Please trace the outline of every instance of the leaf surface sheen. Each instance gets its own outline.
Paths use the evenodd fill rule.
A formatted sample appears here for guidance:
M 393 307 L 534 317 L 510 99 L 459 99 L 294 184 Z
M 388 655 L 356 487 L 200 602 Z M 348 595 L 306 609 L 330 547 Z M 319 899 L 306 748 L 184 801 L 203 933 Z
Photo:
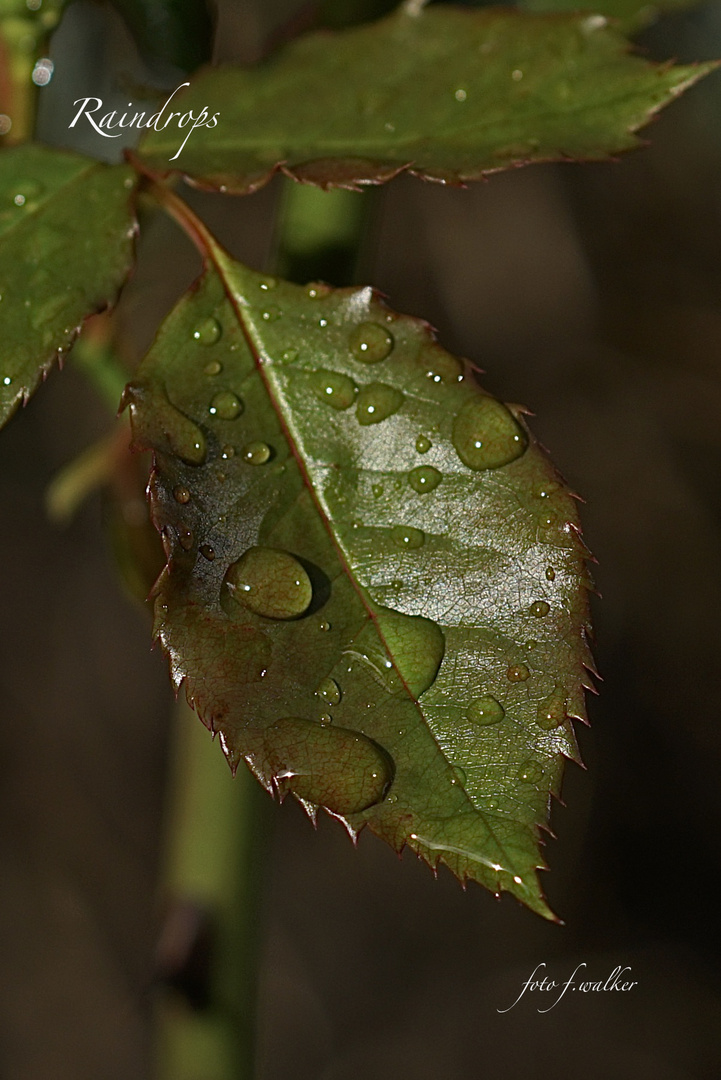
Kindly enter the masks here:
M 100 165 L 78 155 L 31 144 L 0 151 L 0 426 L 31 396 L 53 362 L 71 347 L 84 318 L 112 303 L 131 267 L 135 221 L 129 198 L 135 181 L 130 167 Z
M 279 169 L 298 179 L 328 187 L 383 182 L 405 169 L 424 178 L 456 184 L 516 165 L 540 161 L 601 159 L 639 144 L 634 132 L 665 104 L 714 66 L 657 66 L 630 54 L 628 41 L 601 17 L 582 14 L 534 14 L 502 9 L 466 10 L 443 5 L 428 7 L 414 17 L 401 9 L 380 21 L 337 32 L 305 34 L 256 68 L 221 67 L 202 72 L 176 101 L 178 109 L 219 113 L 218 127 L 194 130 L 177 163 L 169 163 L 177 150 L 177 132 L 151 132 L 143 141 L 138 155 L 149 170 L 164 174 L 176 167 L 198 184 L 241 193 L 257 189 Z
M 293 791 L 311 813 L 321 803 L 355 834 L 366 824 L 399 851 L 407 844 L 434 867 L 445 862 L 461 880 L 474 879 L 493 891 L 509 890 L 537 912 L 551 918 L 537 879 L 540 827 L 548 821 L 551 793 L 559 790 L 563 756 L 578 756 L 570 717 L 584 717 L 583 684 L 588 682 L 586 549 L 578 536 L 575 503 L 523 422 L 522 409 L 508 409 L 479 390 L 473 370 L 438 346 L 425 322 L 393 313 L 370 288 L 302 287 L 263 277 L 215 251 L 214 265 L 175 307 L 127 391 L 136 445 L 155 452 L 150 488 L 153 519 L 163 536 L 169 561 L 155 588 L 155 629 L 170 657 L 173 678 L 210 729 L 217 732 L 233 769 L 243 758 L 270 791 Z

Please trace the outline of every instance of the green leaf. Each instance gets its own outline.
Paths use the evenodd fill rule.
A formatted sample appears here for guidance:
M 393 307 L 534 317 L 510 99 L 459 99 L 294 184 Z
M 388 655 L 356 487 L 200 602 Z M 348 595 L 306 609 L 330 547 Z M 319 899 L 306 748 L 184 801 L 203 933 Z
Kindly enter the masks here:
M 431 6 L 415 17 L 400 10 L 380 22 L 336 33 L 314 33 L 292 43 L 269 62 L 250 70 L 228 67 L 203 72 L 176 102 L 181 111 L 219 113 L 217 128 L 200 127 L 191 134 L 178 159 L 177 129 L 151 133 L 141 144 L 140 158 L 146 167 L 162 175 L 177 167 L 198 183 L 236 193 L 258 189 L 278 168 L 301 180 L 329 187 L 383 182 L 405 169 L 427 178 L 455 184 L 522 163 L 563 159 L 601 159 L 639 143 L 634 134 L 657 110 L 714 66 L 660 67 L 628 54 L 628 41 L 596 18 L 575 15 L 543 16 L 498 9 L 478 11 Z
M 210 59 L 212 48 L 212 35 L 213 27 L 207 3 L 203 0 L 112 0 L 112 4 L 124 18 L 140 48 L 146 55 L 155 56 L 175 65 L 188 73 Z
M 163 536 L 168 562 L 155 588 L 155 632 L 169 655 L 173 680 L 220 741 L 234 771 L 244 757 L 268 791 L 293 792 L 313 815 L 319 804 L 344 821 L 353 836 L 366 825 L 398 850 L 408 845 L 434 867 L 445 862 L 461 880 L 472 879 L 497 892 L 509 890 L 536 911 L 551 918 L 538 882 L 539 830 L 548 821 L 550 794 L 558 791 L 564 756 L 577 757 L 571 718 L 584 716 L 583 685 L 588 679 L 586 550 L 579 539 L 575 503 L 525 425 L 520 407 L 504 406 L 478 389 L 474 370 L 438 346 L 425 322 L 393 314 L 370 288 L 334 290 L 321 285 L 306 288 L 261 277 L 213 247 L 214 265 L 170 314 L 127 392 L 136 446 L 155 451 L 150 487 L 153 519 Z
M 577 12 L 586 11 L 595 15 L 612 18 L 628 33 L 637 31 L 651 23 L 664 13 L 674 11 L 680 11 L 700 5 L 700 0 L 662 0 L 656 3 L 650 3 L 645 0 L 603 0 L 599 3 L 587 3 L 577 0 L 522 0 L 519 6 L 528 12 Z
M 54 362 L 70 349 L 85 317 L 111 304 L 131 267 L 135 223 L 130 203 L 134 175 L 128 167 L 99 165 L 77 155 L 30 144 L 0 152 L 0 413 L 0 425 L 6 422 L 21 402 L 25 403 Z

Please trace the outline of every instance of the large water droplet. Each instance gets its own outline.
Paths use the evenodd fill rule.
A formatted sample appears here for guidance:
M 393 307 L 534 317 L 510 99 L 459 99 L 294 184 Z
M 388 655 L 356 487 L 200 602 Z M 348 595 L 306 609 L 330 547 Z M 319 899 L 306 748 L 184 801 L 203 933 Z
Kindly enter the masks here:
M 546 617 L 550 610 L 550 605 L 545 601 L 539 600 L 533 602 L 530 606 L 529 611 L 532 616 L 538 618 Z
M 348 409 L 354 402 L 357 391 L 357 386 L 351 378 L 343 374 L 324 369 L 320 369 L 310 376 L 310 383 L 313 394 L 320 400 L 338 410 Z
M 450 384 L 459 382 L 463 376 L 463 366 L 459 360 L 435 342 L 424 347 L 419 354 L 419 361 L 423 366 L 426 376 L 433 382 Z
M 520 662 L 519 664 L 511 665 L 507 668 L 506 677 L 511 682 L 519 682 L 526 681 L 530 676 L 530 671 L 526 664 Z
M 567 698 L 562 688 L 556 687 L 552 693 L 538 706 L 536 717 L 538 725 L 546 730 L 552 730 L 563 723 L 567 715 Z
M 209 346 L 215 344 L 220 338 L 222 334 L 222 328 L 220 323 L 215 317 L 209 317 L 195 328 L 192 335 L 195 340 L 203 345 Z
M 440 471 L 432 466 L 418 466 L 411 471 L 408 475 L 408 482 L 413 489 L 418 493 L 426 493 L 435 489 L 442 480 L 442 475 Z
M 230 566 L 225 576 L 225 584 L 233 599 L 258 615 L 275 619 L 292 619 L 304 614 L 312 601 L 312 585 L 304 568 L 295 557 L 284 551 L 261 547 L 252 547 L 238 560 Z
M 494 398 L 481 396 L 468 401 L 454 418 L 452 436 L 453 444 L 462 462 L 470 468 L 478 470 L 496 468 L 506 465 L 523 454 L 528 442 L 526 434 L 505 406 Z
M 445 638 L 439 626 L 431 620 L 421 616 L 412 616 L 389 609 L 376 608 L 376 624 L 395 667 L 413 696 L 418 699 L 432 684 L 438 673 L 445 651 Z M 388 657 L 379 642 L 377 652 L 383 663 L 388 663 Z
M 226 390 L 220 392 L 214 396 L 209 407 L 210 414 L 224 420 L 234 420 L 243 412 L 243 405 L 240 399 L 231 391 Z
M 430 439 L 424 435 L 419 435 L 416 440 L 415 447 L 417 452 L 421 454 L 427 453 L 432 448 L 432 443 Z
M 339 705 L 342 697 L 340 686 L 334 679 L 327 677 L 322 680 L 316 691 L 317 695 L 322 698 L 327 705 L 331 706 L 335 706 Z
M 271 447 L 267 443 L 260 441 L 254 441 L 245 445 L 242 449 L 241 453 L 244 461 L 251 465 L 258 466 L 266 463 L 270 460 L 272 453 Z
M 309 802 L 327 807 L 332 812 L 343 816 L 360 812 L 381 801 L 392 781 L 395 769 L 392 759 L 381 746 L 358 732 L 341 727 L 321 725 L 302 718 L 286 718 L 278 721 L 265 731 L 265 752 L 279 781 L 299 797 Z
M 394 346 L 394 340 L 391 334 L 379 324 L 371 322 L 363 322 L 352 331 L 349 337 L 349 346 L 352 353 L 357 359 L 370 364 L 380 362 L 389 356 Z
M 413 527 L 397 525 L 393 528 L 391 534 L 394 541 L 399 547 L 410 549 L 416 549 L 421 547 L 424 543 L 425 539 L 425 535 L 422 530 Z
M 396 389 L 386 384 L 376 382 L 364 386 L 359 393 L 356 408 L 356 417 L 359 423 L 364 426 L 379 423 L 398 411 L 404 401 L 404 395 Z
M 474 724 L 484 726 L 493 725 L 501 722 L 505 716 L 505 709 L 496 698 L 491 695 L 485 695 L 470 702 L 467 714 L 469 720 Z

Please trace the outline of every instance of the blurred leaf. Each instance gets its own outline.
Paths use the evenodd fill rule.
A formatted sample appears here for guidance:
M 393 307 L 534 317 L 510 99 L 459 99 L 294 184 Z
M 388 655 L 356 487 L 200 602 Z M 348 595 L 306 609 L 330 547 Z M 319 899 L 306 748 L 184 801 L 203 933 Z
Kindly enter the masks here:
M 521 0 L 520 7 L 528 12 L 581 12 L 585 11 L 594 15 L 614 18 L 627 33 L 638 30 L 652 22 L 665 12 L 678 11 L 700 6 L 700 0 L 661 0 L 657 3 L 649 3 L 642 0 L 602 0 L 598 4 L 578 2 L 571 0 Z
M 0 424 L 4 423 L 21 403 L 28 399 L 55 360 L 69 350 L 85 317 L 111 304 L 130 269 L 133 251 L 134 219 L 130 201 L 134 178 L 129 167 L 99 165 L 77 155 L 29 144 L 0 152 L 0 412 Z
M 126 22 L 140 49 L 144 54 L 157 57 L 176 66 L 185 72 L 191 72 L 210 59 L 212 51 L 213 23 L 206 0 L 110 0 Z
M 177 167 L 198 184 L 236 192 L 250 192 L 265 183 L 276 170 L 325 187 L 383 182 L 405 169 L 426 178 L 455 183 L 523 163 L 563 159 L 601 159 L 639 143 L 633 133 L 674 96 L 714 66 L 674 67 L 654 65 L 628 54 L 628 41 L 594 17 L 533 15 L 498 9 L 483 11 L 431 7 L 414 17 L 400 10 L 384 20 L 337 33 L 323 32 L 306 35 L 279 52 L 273 60 L 250 70 L 228 67 L 203 72 L 175 101 L 182 111 L 219 113 L 217 128 L 199 127 L 190 134 L 175 166 L 180 144 L 177 129 L 150 133 L 141 144 L 140 156 L 146 167 L 162 175 Z
M 537 880 L 539 827 L 548 821 L 550 793 L 558 791 L 563 757 L 577 754 L 570 716 L 583 717 L 588 663 L 585 549 L 578 535 L 575 503 L 522 421 L 523 409 L 504 406 L 478 389 L 473 370 L 437 345 L 426 323 L 392 313 L 370 288 L 304 287 L 259 276 L 233 261 L 210 241 L 214 265 L 168 316 L 128 391 L 136 446 L 155 451 L 150 489 L 153 519 L 163 537 L 169 561 L 155 588 L 155 629 L 170 657 L 172 675 L 207 726 L 217 732 L 233 770 L 244 758 L 268 790 L 294 793 L 312 814 L 319 804 L 345 822 L 352 835 L 366 825 L 400 851 L 407 844 L 434 867 L 444 861 L 458 877 L 511 892 L 536 911 L 551 918 Z

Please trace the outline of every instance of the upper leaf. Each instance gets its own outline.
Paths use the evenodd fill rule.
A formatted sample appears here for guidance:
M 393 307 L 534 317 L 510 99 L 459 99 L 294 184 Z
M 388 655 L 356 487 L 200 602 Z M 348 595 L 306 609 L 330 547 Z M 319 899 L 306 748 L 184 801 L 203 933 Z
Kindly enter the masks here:
M 127 393 L 137 447 L 152 447 L 156 459 L 150 485 L 153 518 L 163 537 L 169 561 L 155 588 L 155 629 L 170 657 L 173 677 L 208 727 L 217 732 L 233 769 L 244 757 L 268 790 L 292 791 L 310 811 L 322 804 L 354 833 L 366 824 L 398 850 L 407 844 L 435 867 L 444 861 L 460 879 L 472 878 L 495 891 L 510 890 L 536 911 L 549 916 L 537 879 L 538 829 L 548 818 L 551 791 L 558 791 L 563 757 L 577 755 L 570 716 L 583 717 L 587 611 L 584 547 L 578 536 L 574 502 L 523 422 L 523 409 L 504 406 L 478 389 L 474 371 L 440 347 L 422 321 L 396 315 L 368 288 L 302 287 L 258 276 L 215 249 L 215 265 L 170 314 Z
M 210 58 L 212 50 L 212 21 L 206 0 L 112 0 L 113 5 L 123 16 L 140 48 L 147 55 L 158 57 L 188 72 L 192 71 Z
M 234 192 L 254 191 L 279 168 L 298 179 L 330 187 L 382 182 L 405 169 L 430 179 L 458 184 L 521 163 L 562 159 L 599 159 L 638 144 L 633 133 L 674 96 L 713 66 L 675 67 L 653 65 L 628 53 L 628 42 L 601 18 L 582 15 L 545 16 L 498 9 L 476 11 L 442 7 L 428 7 L 415 17 L 401 10 L 378 22 L 335 33 L 319 32 L 297 39 L 268 62 L 250 70 L 227 67 L 203 72 L 177 102 L 183 112 L 219 114 L 217 128 L 199 127 L 189 139 L 176 166 L 169 161 L 177 154 L 177 131 L 152 132 L 141 144 L 140 157 L 148 169 L 163 174 L 178 167 L 196 183 Z
M 0 152 L 0 425 L 4 424 L 20 403 L 27 400 L 56 358 L 68 351 L 85 317 L 112 302 L 130 269 L 135 224 L 130 202 L 134 174 L 127 166 L 103 166 L 77 155 L 28 144 Z
M 527 11 L 538 12 L 577 12 L 585 10 L 596 15 L 611 17 L 627 32 L 637 31 L 652 22 L 665 12 L 683 10 L 699 5 L 699 0 L 661 0 L 651 3 L 646 0 L 603 0 L 593 3 L 588 0 L 540 0 L 522 0 L 519 6 Z

